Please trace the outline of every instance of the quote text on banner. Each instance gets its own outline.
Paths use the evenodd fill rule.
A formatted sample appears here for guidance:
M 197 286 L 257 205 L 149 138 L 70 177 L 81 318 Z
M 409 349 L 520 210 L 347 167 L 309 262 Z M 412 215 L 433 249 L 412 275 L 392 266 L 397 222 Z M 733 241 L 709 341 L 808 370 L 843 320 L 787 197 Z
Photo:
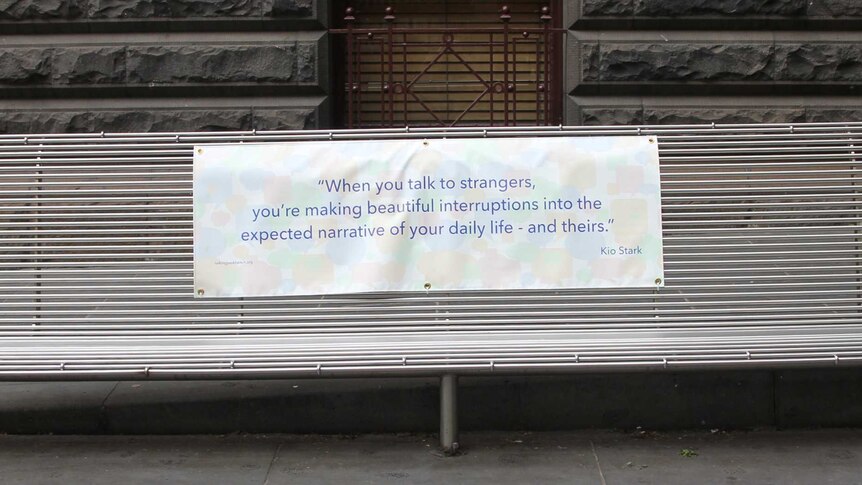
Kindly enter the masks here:
M 390 291 L 646 287 L 664 285 L 658 145 L 651 136 L 616 137 L 549 137 L 307 142 L 213 145 L 194 147 L 194 278 L 197 297 L 235 297 L 326 294 Z

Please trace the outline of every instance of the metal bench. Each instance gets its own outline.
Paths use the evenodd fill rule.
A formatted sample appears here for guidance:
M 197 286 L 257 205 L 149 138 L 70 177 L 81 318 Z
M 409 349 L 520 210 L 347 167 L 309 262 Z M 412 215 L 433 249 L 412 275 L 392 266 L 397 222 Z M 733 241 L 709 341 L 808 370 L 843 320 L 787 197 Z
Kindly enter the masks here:
M 411 129 L 339 131 L 0 135 L 0 380 L 199 379 L 406 375 L 442 376 L 442 444 L 450 449 L 456 446 L 455 395 L 458 375 L 802 366 L 847 366 L 862 363 L 862 282 L 860 216 L 862 212 L 862 123 L 823 124 Z M 335 296 L 194 300 L 192 282 L 192 147 L 220 143 L 399 138 L 632 135 L 657 135 L 660 148 L 666 287 L 654 289 L 458 292 L 439 291 Z

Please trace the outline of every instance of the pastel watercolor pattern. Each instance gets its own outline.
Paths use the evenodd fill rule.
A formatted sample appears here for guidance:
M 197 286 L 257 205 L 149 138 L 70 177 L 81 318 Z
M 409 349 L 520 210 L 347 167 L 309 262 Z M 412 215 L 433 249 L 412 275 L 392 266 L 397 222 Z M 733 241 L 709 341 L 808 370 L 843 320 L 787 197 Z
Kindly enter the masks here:
M 658 145 L 647 136 L 598 137 L 557 137 L 254 143 L 198 146 L 194 151 L 194 278 L 197 297 L 235 297 L 415 291 L 432 290 L 481 290 L 640 287 L 662 286 L 664 282 Z M 535 202 L 539 210 L 505 210 L 495 213 L 470 211 L 441 211 L 440 200 L 466 202 Z M 435 211 L 368 214 L 367 205 L 394 204 L 415 200 L 436 202 Z M 461 179 L 529 179 L 534 187 L 498 188 L 462 188 Z M 601 208 L 544 210 L 545 200 L 563 199 L 575 202 L 582 197 L 603 203 Z M 383 229 L 382 236 L 351 238 L 322 236 L 329 230 L 361 227 Z M 320 180 L 370 182 L 371 192 L 329 191 Z M 453 189 L 409 187 L 407 180 L 421 180 L 423 176 L 457 182 Z M 358 217 L 355 212 L 321 215 L 306 212 L 308 207 L 330 207 L 360 206 Z M 565 220 L 587 227 L 602 223 L 607 231 L 562 231 Z M 289 229 L 301 237 L 243 241 L 263 232 L 282 234 Z M 376 193 L 375 182 L 403 182 L 403 189 Z M 511 224 L 512 232 L 490 234 L 491 223 Z M 426 235 L 396 234 L 401 227 L 426 228 Z M 451 228 L 484 228 L 484 233 L 451 234 Z M 264 208 L 276 215 L 253 217 Z M 530 234 L 531 227 L 542 224 L 545 230 Z M 620 246 L 631 249 L 631 254 L 619 252 Z

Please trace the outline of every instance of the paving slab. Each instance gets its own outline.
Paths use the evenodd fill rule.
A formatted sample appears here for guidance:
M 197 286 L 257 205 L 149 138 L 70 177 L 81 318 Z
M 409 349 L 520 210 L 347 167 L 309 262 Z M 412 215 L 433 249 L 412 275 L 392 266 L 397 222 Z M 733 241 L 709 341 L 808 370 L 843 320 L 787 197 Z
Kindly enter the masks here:
M 103 432 L 103 410 L 105 401 L 117 385 L 117 382 L 2 382 L 0 386 L 0 431 L 7 433 L 33 433 L 82 434 Z
M 4 484 L 71 484 L 114 485 L 119 483 L 226 484 L 263 483 L 278 444 L 270 439 L 253 437 L 221 436 L 192 436 L 172 437 L 158 436 L 136 437 L 102 436 L 0 436 L 0 481 Z
M 332 483 L 377 484 L 405 483 L 414 484 L 437 484 L 484 483 L 498 485 L 540 483 L 599 484 L 599 475 L 588 439 L 578 435 L 545 433 L 483 433 L 469 436 L 470 445 L 458 456 L 446 457 L 437 450 L 437 440 L 433 435 L 419 436 L 393 436 L 381 435 L 344 439 L 319 439 L 300 442 L 291 441 L 282 445 L 269 475 L 269 483 L 328 484 Z
M 862 484 L 862 430 L 722 432 L 717 430 L 713 433 L 655 433 L 642 431 L 626 434 L 608 434 L 596 436 L 593 440 L 603 476 L 607 484 L 654 483 L 668 484 L 718 483 L 795 484 Z
M 185 434 L 246 432 L 255 433 L 303 433 L 418 432 L 435 430 L 438 425 L 438 398 L 437 379 L 419 378 L 372 379 L 193 381 L 158 381 L 120 382 L 105 404 L 106 432 L 121 434 Z

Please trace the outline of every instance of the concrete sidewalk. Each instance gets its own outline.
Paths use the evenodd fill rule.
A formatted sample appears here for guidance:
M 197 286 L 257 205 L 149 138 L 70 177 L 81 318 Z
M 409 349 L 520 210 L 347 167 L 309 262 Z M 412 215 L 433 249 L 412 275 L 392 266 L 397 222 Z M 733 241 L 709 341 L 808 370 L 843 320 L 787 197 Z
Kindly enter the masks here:
M 372 379 L 332 379 L 232 381 L 0 382 L 0 434 L 115 434 L 119 435 L 265 433 L 302 434 L 436 432 L 439 428 L 439 380 L 435 378 L 380 378 Z M 459 380 L 459 421 L 464 431 L 635 429 L 672 430 L 676 429 L 837 428 L 862 427 L 862 368 L 829 370 L 733 371 L 674 373 L 646 373 L 544 376 L 490 376 L 464 377 Z
M 64 484 L 167 483 L 195 484 L 362 483 L 401 483 L 420 484 L 485 483 L 497 485 L 534 483 L 615 484 L 641 483 L 678 484 L 710 483 L 841 484 L 862 483 L 862 430 L 833 430 L 825 431 L 781 431 L 669 433 L 555 432 L 533 433 L 499 432 L 462 434 L 463 455 L 444 458 L 437 450 L 434 435 L 371 435 L 349 436 L 291 435 L 164 436 L 0 436 L 0 482 L 7 484 L 60 483 Z

